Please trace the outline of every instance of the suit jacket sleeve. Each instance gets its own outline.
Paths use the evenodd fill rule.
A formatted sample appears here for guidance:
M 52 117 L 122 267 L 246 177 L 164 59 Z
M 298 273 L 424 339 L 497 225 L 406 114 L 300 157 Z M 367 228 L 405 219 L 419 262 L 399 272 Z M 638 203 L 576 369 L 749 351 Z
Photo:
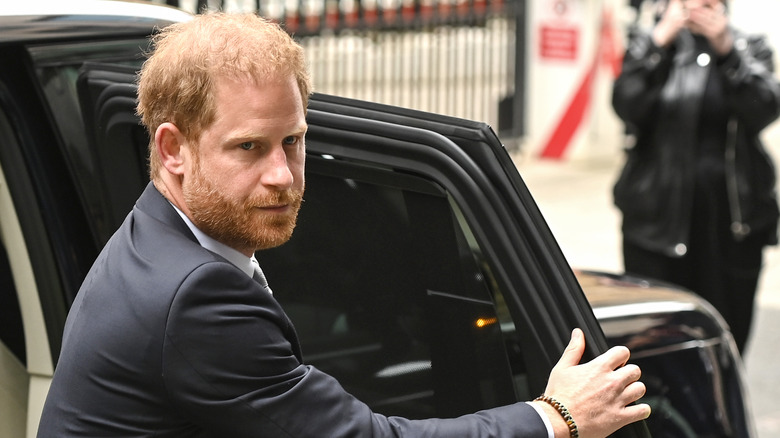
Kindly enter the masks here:
M 314 368 L 303 364 L 296 355 L 297 347 L 287 334 L 290 322 L 276 301 L 256 283 L 227 263 L 215 262 L 201 265 L 184 280 L 172 302 L 166 326 L 162 360 L 165 387 L 172 404 L 190 421 L 216 436 L 247 437 L 382 437 L 389 436 L 420 437 L 424 436 L 471 437 L 548 437 L 544 424 L 533 407 L 523 403 L 487 410 L 453 419 L 410 420 L 373 413 L 367 406 L 346 392 L 336 380 Z

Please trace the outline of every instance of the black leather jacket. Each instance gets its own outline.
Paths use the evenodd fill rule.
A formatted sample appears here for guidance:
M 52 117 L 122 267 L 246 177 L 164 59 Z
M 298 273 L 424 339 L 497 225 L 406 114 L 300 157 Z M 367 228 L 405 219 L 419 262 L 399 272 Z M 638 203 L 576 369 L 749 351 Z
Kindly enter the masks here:
M 670 48 L 659 48 L 653 43 L 649 33 L 634 28 L 630 33 L 621 73 L 614 83 L 612 103 L 617 114 L 626 124 L 627 131 L 635 140 L 634 146 L 628 149 L 625 166 L 614 188 L 614 202 L 623 214 L 623 238 L 637 245 L 672 256 L 683 256 L 687 251 L 692 211 L 697 138 L 696 130 L 703 94 L 710 68 L 718 68 L 724 78 L 728 125 L 724 158 L 732 233 L 737 240 L 750 235 L 765 235 L 765 244 L 776 243 L 778 208 L 775 192 L 775 172 L 774 167 L 759 138 L 760 131 L 775 120 L 780 112 L 780 84 L 774 75 L 773 54 L 763 37 L 747 35 L 734 30 L 734 50 L 727 56 L 713 60 L 703 67 L 697 63 L 698 52 L 692 34 L 682 32 Z

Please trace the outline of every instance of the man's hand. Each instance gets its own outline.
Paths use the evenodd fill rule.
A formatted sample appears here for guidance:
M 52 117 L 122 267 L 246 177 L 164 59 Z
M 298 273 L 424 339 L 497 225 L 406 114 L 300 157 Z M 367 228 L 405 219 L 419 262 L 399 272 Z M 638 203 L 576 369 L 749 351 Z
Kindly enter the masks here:
M 644 384 L 638 381 L 641 375 L 639 367 L 635 365 L 626 365 L 629 358 L 629 350 L 624 347 L 614 347 L 586 364 L 579 364 L 585 348 L 585 340 L 581 329 L 574 329 L 570 343 L 551 372 L 545 394 L 554 398 L 567 407 L 578 428 L 580 437 L 584 438 L 605 437 L 627 424 L 645 419 L 650 415 L 650 407 L 646 404 L 629 405 L 643 396 L 646 389 Z M 569 437 L 569 431 L 560 414 L 547 403 L 537 401 L 547 414 L 553 425 L 556 437 Z

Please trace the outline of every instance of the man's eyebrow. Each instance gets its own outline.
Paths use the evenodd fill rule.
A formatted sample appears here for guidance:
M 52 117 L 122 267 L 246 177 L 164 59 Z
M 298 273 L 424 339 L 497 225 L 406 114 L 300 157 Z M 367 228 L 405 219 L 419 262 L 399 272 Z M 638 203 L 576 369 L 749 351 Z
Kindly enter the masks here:
M 227 134 L 223 140 L 223 143 L 227 145 L 241 142 L 263 140 L 267 139 L 266 135 L 260 132 L 256 131 L 236 131 L 227 133 Z
M 240 140 L 267 139 L 269 136 L 265 130 L 251 129 L 239 130 L 233 132 L 229 132 L 227 138 L 229 142 L 232 142 Z M 308 124 L 304 122 L 289 130 L 286 135 L 292 135 L 305 134 L 308 130 Z
M 308 124 L 304 121 L 294 129 L 293 128 L 293 132 L 302 133 L 306 133 L 304 132 L 308 131 Z

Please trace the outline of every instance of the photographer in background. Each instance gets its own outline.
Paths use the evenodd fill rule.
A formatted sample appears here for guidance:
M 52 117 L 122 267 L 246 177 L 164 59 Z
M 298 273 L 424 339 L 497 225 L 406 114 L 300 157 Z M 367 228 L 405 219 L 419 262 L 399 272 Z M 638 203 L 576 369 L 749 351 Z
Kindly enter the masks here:
M 623 253 L 626 272 L 669 281 L 691 289 L 712 303 L 729 323 L 740 352 L 744 352 L 750 329 L 764 246 L 777 243 L 778 204 L 776 199 L 774 167 L 759 138 L 760 132 L 778 117 L 780 110 L 780 84 L 774 75 L 773 52 L 763 37 L 746 34 L 730 26 L 726 4 L 720 0 L 669 0 L 652 30 L 631 29 L 621 73 L 614 83 L 612 105 L 636 143 L 628 150 L 625 166 L 614 188 L 615 203 L 622 213 Z

